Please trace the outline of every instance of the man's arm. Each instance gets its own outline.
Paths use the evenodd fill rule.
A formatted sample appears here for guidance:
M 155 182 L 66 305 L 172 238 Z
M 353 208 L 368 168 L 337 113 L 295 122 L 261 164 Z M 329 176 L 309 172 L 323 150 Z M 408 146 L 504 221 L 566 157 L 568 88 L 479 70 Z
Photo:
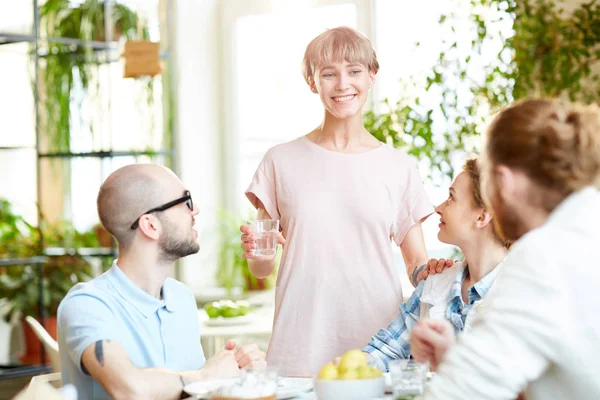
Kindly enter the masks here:
M 61 341 L 61 353 L 66 354 L 79 370 L 90 375 L 99 382 L 113 398 L 129 398 L 137 394 L 142 398 L 178 398 L 184 385 L 202 379 L 231 377 L 239 373 L 239 368 L 252 368 L 265 366 L 265 355 L 253 344 L 236 349 L 236 341 L 228 341 L 226 348 L 207 360 L 200 370 L 182 372 L 153 369 L 144 369 L 134 365 L 125 349 L 119 342 L 119 335 L 114 331 L 115 316 L 104 300 L 88 294 L 82 293 L 69 296 L 62 301 L 58 311 L 59 333 Z M 199 356 L 191 353 L 190 357 Z
M 449 350 L 427 392 L 426 399 L 466 399 L 475 398 L 498 399 L 515 398 L 531 382 L 537 379 L 549 365 L 550 360 L 558 358 L 559 344 L 565 336 L 560 317 L 568 314 L 567 302 L 563 301 L 557 265 L 542 251 L 545 247 L 537 243 L 519 243 L 510 252 L 494 285 L 484 300 L 472 330 L 459 336 L 458 343 Z
M 208 360 L 202 369 L 195 371 L 174 371 L 159 369 L 142 369 L 133 364 L 126 351 L 118 342 L 107 340 L 101 340 L 87 347 L 82 356 L 82 365 L 93 378 L 98 381 L 111 397 L 115 399 L 180 399 L 184 385 L 200 380 L 215 378 L 223 378 L 235 376 L 239 371 L 234 351 L 228 350 L 223 350 Z
M 362 349 L 376 361 L 378 367 L 384 371 L 388 371 L 388 366 L 390 361 L 398 359 L 408 359 L 411 353 L 409 340 L 411 329 L 417 322 L 413 314 L 419 316 L 420 299 L 425 282 L 421 282 L 414 291 L 409 300 L 401 305 L 399 313 L 395 320 L 388 325 L 387 329 L 380 329 L 372 338 L 368 345 Z

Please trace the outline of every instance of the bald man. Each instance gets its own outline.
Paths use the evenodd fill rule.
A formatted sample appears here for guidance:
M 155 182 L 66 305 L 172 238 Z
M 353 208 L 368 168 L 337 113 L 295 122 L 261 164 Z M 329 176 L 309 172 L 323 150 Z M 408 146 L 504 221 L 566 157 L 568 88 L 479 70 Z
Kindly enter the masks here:
M 237 349 L 235 342 L 229 341 L 226 348 L 206 361 L 201 347 L 196 302 L 188 286 L 170 278 L 175 260 L 200 251 L 194 223 L 199 210 L 193 205 L 191 194 L 173 172 L 163 166 L 137 164 L 123 167 L 109 176 L 100 188 L 97 204 L 100 221 L 118 242 L 119 256 L 110 270 L 96 279 L 74 286 L 60 304 L 58 311 L 58 332 L 63 383 L 72 383 L 77 387 L 79 399 L 144 399 L 148 398 L 179 399 L 185 385 L 199 380 L 231 377 L 238 374 L 240 368 L 259 368 L 265 366 L 265 356 L 255 344 Z

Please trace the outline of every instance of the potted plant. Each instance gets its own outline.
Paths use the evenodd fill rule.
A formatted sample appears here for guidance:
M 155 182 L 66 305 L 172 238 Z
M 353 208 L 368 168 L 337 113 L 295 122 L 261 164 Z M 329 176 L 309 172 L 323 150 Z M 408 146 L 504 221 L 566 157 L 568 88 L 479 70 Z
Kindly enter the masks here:
M 41 237 L 48 245 L 72 249 L 64 255 L 48 257 L 48 263 L 44 265 L 44 276 L 39 276 L 36 265 L 23 265 L 0 267 L 0 298 L 7 299 L 4 319 L 9 322 L 21 321 L 25 336 L 27 353 L 21 358 L 24 363 L 40 363 L 39 343 L 31 328 L 23 320 L 23 316 L 39 317 L 38 301 L 40 278 L 43 290 L 42 300 L 44 316 L 44 327 L 56 339 L 56 314 L 59 303 L 74 284 L 93 278 L 92 265 L 76 253 L 77 247 L 92 247 L 95 243 L 95 232 L 79 233 L 70 223 L 66 222 L 56 225 L 48 225 L 42 221 L 41 228 L 35 227 L 13 212 L 9 201 L 0 199 L 0 241 L 3 245 L 0 249 L 0 259 L 33 257 L 44 254 Z
M 253 216 L 245 219 L 237 217 L 230 213 L 225 211 L 220 211 L 221 242 L 219 256 L 219 265 L 216 272 L 216 280 L 219 285 L 226 288 L 229 292 L 236 287 L 241 287 L 244 291 L 265 290 L 272 288 L 276 279 L 276 272 L 266 278 L 257 278 L 250 272 L 247 261 L 243 256 L 244 251 L 241 247 L 240 233 L 239 228 L 246 220 L 253 219 Z M 277 252 L 276 267 L 279 263 L 281 252 Z
M 418 92 L 420 96 L 401 98 L 396 104 L 386 100 L 365 114 L 365 127 L 379 139 L 394 146 L 406 149 L 408 153 L 429 164 L 432 181 L 437 182 L 453 176 L 452 159 L 458 152 L 470 152 L 476 149 L 481 131 L 491 114 L 519 99 L 530 97 L 566 98 L 587 103 L 600 102 L 600 75 L 597 70 L 600 63 L 600 3 L 594 1 L 577 4 L 569 11 L 558 2 L 539 0 L 471 0 L 471 10 L 466 19 L 462 16 L 462 7 L 453 7 L 449 13 L 441 16 L 439 23 L 444 36 L 440 38 L 441 49 L 424 80 L 412 76 L 404 82 L 408 87 L 407 93 Z M 461 35 L 467 30 L 471 36 L 468 41 L 458 34 L 460 26 Z
M 41 104 L 40 122 L 45 133 L 45 148 L 51 151 L 69 152 L 71 140 L 72 102 L 82 102 L 91 84 L 98 85 L 100 66 L 113 61 L 109 49 L 52 42 L 48 42 L 47 48 L 40 49 L 40 60 L 38 71 L 38 93 Z M 41 29 L 46 36 L 51 37 L 75 39 L 85 41 L 102 42 L 106 40 L 105 17 L 105 2 L 101 0 L 86 0 L 75 6 L 68 0 L 48 0 L 39 9 Z M 148 28 L 142 23 L 137 13 L 123 4 L 111 2 L 112 39 L 111 46 L 121 39 L 149 39 Z M 153 102 L 152 80 L 147 84 L 148 94 L 147 99 L 149 104 Z M 83 90 L 84 97 L 75 90 Z

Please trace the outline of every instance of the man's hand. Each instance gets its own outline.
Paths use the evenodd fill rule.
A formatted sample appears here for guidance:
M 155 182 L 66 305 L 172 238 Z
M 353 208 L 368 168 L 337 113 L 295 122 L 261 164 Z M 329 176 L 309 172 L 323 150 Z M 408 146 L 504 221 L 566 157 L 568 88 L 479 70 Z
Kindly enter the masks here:
M 441 320 L 421 319 L 413 329 L 411 335 L 410 343 L 411 347 L 411 353 L 416 360 L 421 363 L 429 362 L 432 370 L 435 371 L 447 352 L 455 343 L 455 335 L 453 326 L 447 320 Z
M 235 351 L 235 355 L 239 368 L 244 369 L 263 369 L 267 367 L 266 360 L 266 356 L 264 352 L 260 351 L 256 344 L 250 344 L 240 348 Z
M 205 378 L 210 379 L 218 379 L 235 377 L 239 375 L 239 367 L 236 359 L 235 342 L 231 340 L 227 342 L 225 349 L 218 352 L 207 360 L 202 369 Z
M 234 351 L 236 360 L 239 369 L 262 369 L 266 368 L 266 354 L 260 350 L 256 344 L 247 345 L 237 349 L 236 348 L 237 343 L 233 340 L 228 340 L 225 346 L 225 350 Z

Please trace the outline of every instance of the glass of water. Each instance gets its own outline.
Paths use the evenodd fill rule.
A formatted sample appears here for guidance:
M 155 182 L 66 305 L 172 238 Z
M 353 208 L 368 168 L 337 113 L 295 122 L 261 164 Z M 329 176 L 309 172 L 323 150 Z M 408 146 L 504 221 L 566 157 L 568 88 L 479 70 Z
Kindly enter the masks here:
M 425 388 L 426 376 L 428 369 L 428 364 L 421 364 L 412 359 L 410 360 L 395 360 L 389 363 L 389 370 L 391 377 L 394 399 L 411 399 L 423 394 Z
M 277 239 L 279 232 L 279 220 L 269 219 L 262 220 L 249 221 L 248 223 L 252 232 L 256 237 L 256 247 L 252 253 L 255 256 L 270 256 L 275 255 L 277 247 Z

